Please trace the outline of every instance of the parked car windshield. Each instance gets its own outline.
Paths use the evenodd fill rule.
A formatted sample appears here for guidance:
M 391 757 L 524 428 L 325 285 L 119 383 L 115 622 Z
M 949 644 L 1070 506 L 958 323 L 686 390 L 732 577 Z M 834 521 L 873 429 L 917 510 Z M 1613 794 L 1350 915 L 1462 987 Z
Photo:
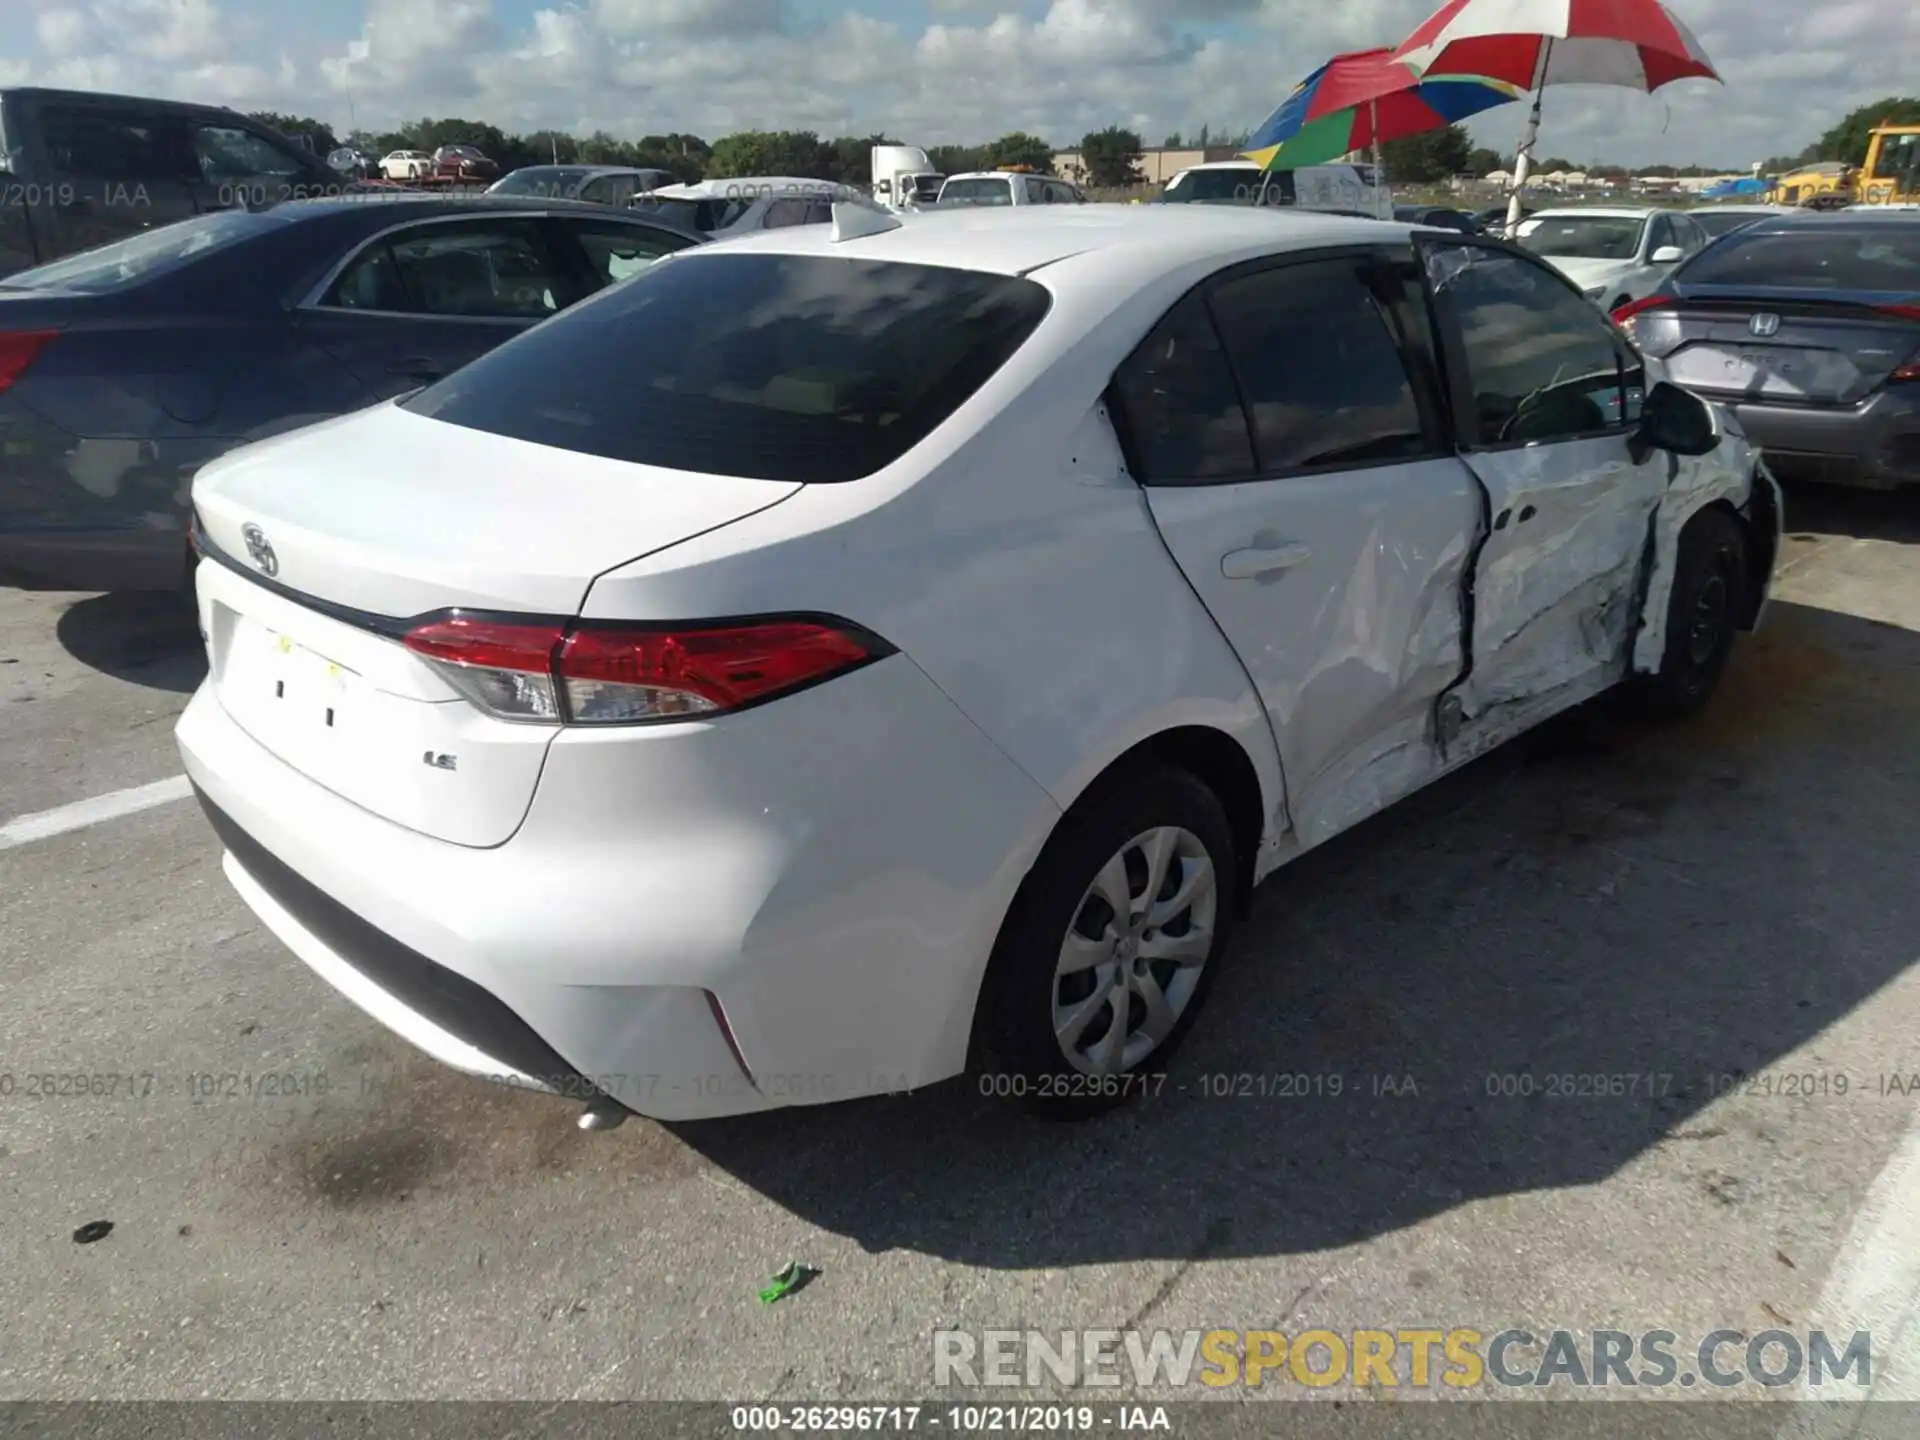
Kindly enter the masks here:
M 1013 204 L 1013 194 L 1010 179 L 997 177 L 977 177 L 951 180 L 946 182 L 939 193 L 939 204 L 1008 206 Z
M 1515 232 L 1515 238 L 1535 253 L 1546 257 L 1632 260 L 1638 255 L 1647 220 L 1630 217 L 1585 216 L 1553 216 L 1524 219 Z
M 1687 285 L 1909 293 L 1920 294 L 1920 223 L 1910 227 L 1880 224 L 1854 226 L 1822 224 L 1794 230 L 1743 231 L 1708 249 L 1674 275 L 1676 283 Z
M 419 416 L 556 448 L 682 471 L 816 483 L 858 480 L 904 455 L 990 378 L 1030 335 L 1050 307 L 1048 292 L 1032 280 L 953 268 L 811 256 L 747 253 L 670 259 L 526 332 L 401 403 Z
M 1767 218 L 1765 213 L 1733 211 L 1691 211 L 1688 216 L 1711 237 L 1716 238 Z
M 293 222 L 291 216 L 282 213 L 233 209 L 201 215 L 9 276 L 0 285 L 12 289 L 48 289 L 97 294 L 111 292 L 141 283 L 207 255 Z
M 1161 193 L 1161 202 L 1168 203 L 1253 204 L 1261 186 L 1261 174 L 1256 168 L 1249 167 L 1219 170 L 1193 170 L 1180 175 Z

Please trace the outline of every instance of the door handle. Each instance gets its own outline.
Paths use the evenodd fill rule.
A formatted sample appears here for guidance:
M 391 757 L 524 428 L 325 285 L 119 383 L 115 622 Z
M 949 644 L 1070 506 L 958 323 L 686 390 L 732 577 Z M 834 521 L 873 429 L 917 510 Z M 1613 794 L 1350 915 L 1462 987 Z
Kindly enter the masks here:
M 1247 548 L 1231 552 L 1223 557 L 1221 563 L 1222 574 L 1229 579 L 1249 579 L 1296 567 L 1309 559 L 1311 554 L 1309 547 L 1296 541 L 1275 546 Z

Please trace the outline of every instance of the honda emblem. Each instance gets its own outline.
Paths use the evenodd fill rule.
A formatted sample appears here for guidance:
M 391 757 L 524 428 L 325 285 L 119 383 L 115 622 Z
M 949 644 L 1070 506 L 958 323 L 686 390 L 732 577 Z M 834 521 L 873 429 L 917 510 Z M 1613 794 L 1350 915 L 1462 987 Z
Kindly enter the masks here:
M 1754 336 L 1764 338 L 1774 336 L 1780 328 L 1781 318 L 1778 314 L 1762 312 L 1751 317 L 1749 324 L 1750 331 Z

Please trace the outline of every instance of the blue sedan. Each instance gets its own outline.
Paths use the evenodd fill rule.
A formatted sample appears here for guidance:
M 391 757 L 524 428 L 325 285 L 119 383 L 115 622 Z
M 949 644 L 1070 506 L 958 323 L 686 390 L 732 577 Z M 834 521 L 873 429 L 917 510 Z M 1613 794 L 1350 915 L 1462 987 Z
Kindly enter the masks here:
M 661 218 L 559 200 L 399 195 L 309 201 L 205 214 L 9 277 L 0 284 L 0 584 L 63 590 L 177 589 L 191 572 L 186 537 L 190 478 L 201 465 L 236 446 L 394 398 L 440 377 L 579 300 L 704 237 Z

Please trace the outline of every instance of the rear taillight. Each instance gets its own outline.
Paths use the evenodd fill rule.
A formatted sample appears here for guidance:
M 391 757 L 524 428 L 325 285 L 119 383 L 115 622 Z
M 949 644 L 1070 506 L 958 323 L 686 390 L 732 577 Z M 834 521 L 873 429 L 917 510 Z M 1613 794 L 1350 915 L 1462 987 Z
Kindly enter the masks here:
M 1677 302 L 1673 297 L 1656 295 L 1630 302 L 1611 311 L 1612 321 L 1630 336 L 1634 333 L 1636 318 L 1653 309 L 1673 307 Z
M 495 718 L 533 722 L 605 725 L 717 716 L 799 689 L 892 653 L 886 642 L 844 622 L 810 616 L 721 625 L 628 626 L 574 625 L 456 615 L 416 626 L 403 642 L 430 662 L 467 699 Z
M 50 330 L 0 332 L 0 391 L 10 388 L 21 377 L 47 344 L 57 336 L 59 332 Z
M 1887 384 L 1920 382 L 1920 352 L 1916 352 L 1909 360 L 1894 369 L 1888 377 Z M 1899 304 L 1874 307 L 1878 312 L 1893 318 L 1910 322 L 1920 322 L 1920 306 Z

